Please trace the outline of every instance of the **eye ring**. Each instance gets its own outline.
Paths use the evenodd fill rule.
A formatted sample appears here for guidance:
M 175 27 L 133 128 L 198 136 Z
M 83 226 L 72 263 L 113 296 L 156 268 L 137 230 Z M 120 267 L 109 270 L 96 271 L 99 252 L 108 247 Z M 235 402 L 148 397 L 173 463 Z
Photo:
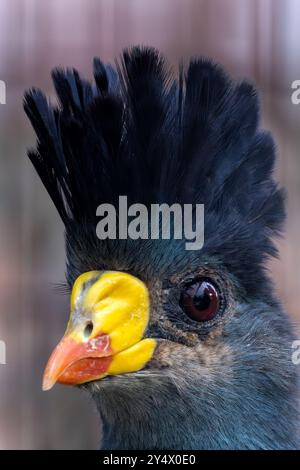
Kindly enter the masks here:
M 217 315 L 221 308 L 221 298 L 220 293 L 214 282 L 207 278 L 198 278 L 188 283 L 184 288 L 180 296 L 179 305 L 186 315 L 193 320 L 199 322 L 207 322 L 213 319 Z

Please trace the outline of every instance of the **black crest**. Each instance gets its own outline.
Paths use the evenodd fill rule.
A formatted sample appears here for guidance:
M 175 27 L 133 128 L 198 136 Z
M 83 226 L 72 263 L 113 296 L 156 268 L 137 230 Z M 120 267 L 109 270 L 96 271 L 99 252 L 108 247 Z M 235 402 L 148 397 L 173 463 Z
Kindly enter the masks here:
M 117 204 L 118 195 L 128 195 L 128 203 L 205 203 L 205 251 L 216 257 L 221 257 L 224 264 L 241 276 L 256 273 L 266 256 L 276 254 L 271 237 L 280 231 L 284 213 L 282 193 L 271 177 L 274 161 L 274 144 L 271 135 L 258 129 L 259 108 L 255 89 L 247 82 L 234 83 L 219 66 L 206 59 L 195 59 L 174 78 L 164 58 L 155 49 L 135 47 L 124 51 L 121 60 L 115 68 L 105 65 L 98 59 L 94 60 L 94 84 L 81 78 L 76 70 L 54 70 L 52 75 L 59 102 L 58 106 L 52 106 L 40 90 L 34 89 L 25 94 L 24 106 L 37 135 L 37 148 L 29 152 L 29 156 L 65 224 L 67 234 L 75 225 L 93 228 L 84 231 L 84 237 L 95 239 L 96 209 L 103 202 Z M 81 241 L 81 247 L 86 243 L 86 239 Z

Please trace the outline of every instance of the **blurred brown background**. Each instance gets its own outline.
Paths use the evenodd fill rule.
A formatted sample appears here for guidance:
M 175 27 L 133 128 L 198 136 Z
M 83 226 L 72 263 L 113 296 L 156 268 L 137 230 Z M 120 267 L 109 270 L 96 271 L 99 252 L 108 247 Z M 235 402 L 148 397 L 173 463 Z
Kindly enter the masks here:
M 92 57 L 99 54 L 104 61 L 114 61 L 123 47 L 135 44 L 153 45 L 161 49 L 175 65 L 180 58 L 188 59 L 192 54 L 209 56 L 222 63 L 234 77 L 255 79 L 261 93 L 263 125 L 272 130 L 277 141 L 279 158 L 277 171 L 279 180 L 288 190 L 288 216 L 286 237 L 280 244 L 281 260 L 273 262 L 271 266 L 279 293 L 288 310 L 295 320 L 300 318 L 298 299 L 300 272 L 300 221 L 299 217 L 300 195 L 300 107 L 291 103 L 291 82 L 300 78 L 300 0 L 54 0 L 46 2 L 35 0 L 0 0 L 0 79 L 7 83 L 6 105 L 0 104 L 0 339 L 5 340 L 7 348 L 7 365 L 0 365 L 0 448 L 95 448 L 98 444 L 98 420 L 93 406 L 82 393 L 67 387 L 55 387 L 51 393 L 41 393 L 41 379 L 43 368 L 50 352 L 63 332 L 68 316 L 68 298 L 52 288 L 54 284 L 64 279 L 63 227 L 49 198 L 25 155 L 27 147 L 34 143 L 34 136 L 22 109 L 22 96 L 25 89 L 35 85 L 53 95 L 50 77 L 50 70 L 56 66 L 75 66 L 85 77 L 91 77 Z

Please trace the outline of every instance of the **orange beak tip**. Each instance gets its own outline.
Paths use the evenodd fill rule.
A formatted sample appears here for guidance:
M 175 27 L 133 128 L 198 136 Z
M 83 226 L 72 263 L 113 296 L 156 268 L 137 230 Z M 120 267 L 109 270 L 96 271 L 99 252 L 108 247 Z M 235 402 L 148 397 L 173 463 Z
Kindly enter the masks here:
M 56 383 L 46 377 L 43 378 L 42 389 L 43 391 L 47 391 L 51 389 L 54 385 Z
M 104 376 L 112 360 L 112 351 L 110 347 L 110 339 L 108 335 L 104 334 L 100 335 L 87 342 L 79 342 L 67 336 L 64 336 L 51 355 L 46 366 L 43 378 L 42 391 L 48 391 L 57 383 L 72 385 L 77 385 L 92 380 L 96 377 Z

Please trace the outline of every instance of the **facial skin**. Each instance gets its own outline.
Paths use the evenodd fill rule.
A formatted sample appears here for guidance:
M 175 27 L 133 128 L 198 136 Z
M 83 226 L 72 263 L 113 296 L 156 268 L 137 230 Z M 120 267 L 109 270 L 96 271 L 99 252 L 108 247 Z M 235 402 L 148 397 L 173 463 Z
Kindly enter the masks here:
M 89 380 L 80 386 L 92 393 L 103 422 L 103 448 L 194 449 L 243 448 L 257 449 L 293 448 L 297 446 L 297 437 L 293 432 L 293 424 L 297 416 L 296 401 L 286 399 L 296 394 L 296 378 L 295 369 L 291 361 L 291 334 L 288 320 L 274 300 L 268 304 L 263 300 L 256 299 L 246 300 L 245 292 L 233 277 L 219 266 L 207 262 L 195 270 L 186 270 L 163 279 L 159 278 L 148 280 L 145 285 L 149 295 L 149 320 L 142 337 L 151 339 L 155 346 L 145 363 L 120 372 Z M 215 317 L 208 321 L 195 321 L 186 314 L 180 305 L 180 297 L 190 283 L 204 279 L 209 280 L 218 289 L 219 307 Z

